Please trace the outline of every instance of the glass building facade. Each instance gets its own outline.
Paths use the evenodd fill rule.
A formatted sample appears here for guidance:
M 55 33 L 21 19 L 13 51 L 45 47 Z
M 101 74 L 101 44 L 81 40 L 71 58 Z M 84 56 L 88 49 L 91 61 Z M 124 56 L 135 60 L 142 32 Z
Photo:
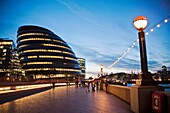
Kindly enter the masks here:
M 25 75 L 33 77 L 34 79 L 47 78 L 51 78 L 74 77 L 77 75 L 81 75 L 81 73 L 80 66 L 74 53 L 67 43 L 58 36 L 56 35 L 51 31 L 47 29 L 37 26 L 20 26 L 17 32 L 17 37 L 18 37 L 17 41 L 17 45 L 20 62 L 22 66 L 22 67 L 25 71 Z
M 82 78 L 85 78 L 86 74 L 85 59 L 83 58 L 78 58 L 78 61 L 80 65 Z
M 0 77 L 4 77 L 2 78 L 9 76 L 10 72 L 11 66 L 12 53 L 13 41 L 8 39 L 0 39 Z

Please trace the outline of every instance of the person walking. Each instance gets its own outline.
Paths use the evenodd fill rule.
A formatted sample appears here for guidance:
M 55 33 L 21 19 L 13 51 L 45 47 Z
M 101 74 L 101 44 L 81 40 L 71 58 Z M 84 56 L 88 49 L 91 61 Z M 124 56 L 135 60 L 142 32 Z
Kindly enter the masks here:
M 96 88 L 98 91 L 99 87 L 98 89 L 99 84 L 97 80 L 96 84 Z
M 106 90 L 107 93 L 108 91 L 108 84 L 107 80 L 105 84 Z
M 76 87 L 78 87 L 78 81 L 76 79 L 75 85 L 76 83 Z
M 85 84 L 86 88 L 86 91 L 89 92 L 90 92 L 89 86 L 90 88 L 90 83 L 89 82 Z
M 94 93 L 95 89 L 95 84 L 96 83 L 92 82 L 92 90 Z

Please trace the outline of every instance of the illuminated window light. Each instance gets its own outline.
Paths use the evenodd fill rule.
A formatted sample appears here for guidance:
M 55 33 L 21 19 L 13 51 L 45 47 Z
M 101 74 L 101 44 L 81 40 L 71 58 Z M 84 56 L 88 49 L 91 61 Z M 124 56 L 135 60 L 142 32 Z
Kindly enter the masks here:
M 54 71 L 54 70 L 59 71 L 67 71 L 80 72 L 82 70 L 75 69 L 61 68 L 34 68 L 32 69 L 26 69 L 26 71 L 45 71 L 49 70 Z
M 51 41 L 51 39 L 45 38 L 26 38 L 28 39 L 23 39 L 19 41 L 21 42 L 34 40 L 42 40 Z
M 42 44 L 43 46 L 47 46 L 58 47 L 68 49 L 70 50 L 70 48 L 64 46 L 52 44 Z
M 77 60 L 75 58 L 65 57 L 65 59 L 72 60 Z
M 17 48 L 22 48 L 27 46 L 29 45 L 22 45 Z
M 57 50 L 44 49 L 36 49 L 32 50 L 27 50 L 23 51 L 24 53 L 31 52 L 54 52 L 61 53 L 61 51 Z
M 0 45 L 12 45 L 12 42 L 7 42 L 3 41 L 5 42 L 0 42 Z
M 26 34 L 22 34 L 18 36 L 18 38 L 23 36 L 34 35 L 39 35 L 50 36 L 48 34 L 40 33 L 24 33 Z
M 32 65 L 37 64 L 35 65 L 39 64 L 37 65 L 42 64 L 52 64 L 52 62 L 30 62 L 26 64 L 28 65 Z
M 28 56 L 28 58 L 37 58 L 37 56 Z
M 56 58 L 63 59 L 63 56 L 47 56 L 39 55 L 39 58 Z

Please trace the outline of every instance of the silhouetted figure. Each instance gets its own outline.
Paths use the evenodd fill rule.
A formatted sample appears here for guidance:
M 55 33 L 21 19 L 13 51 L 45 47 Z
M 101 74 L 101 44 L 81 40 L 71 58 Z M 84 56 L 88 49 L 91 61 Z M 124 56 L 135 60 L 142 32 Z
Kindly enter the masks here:
M 75 82 L 76 86 L 77 88 L 78 86 L 78 81 Z
M 52 87 L 55 88 L 55 82 L 52 82 Z
M 90 92 L 89 86 L 90 88 L 90 83 L 89 82 L 85 84 L 86 88 L 86 91 L 89 92 Z
M 95 91 L 95 83 L 92 83 L 92 91 Z
M 107 93 L 108 91 L 107 92 L 108 89 L 108 82 L 105 83 L 106 91 Z
M 100 89 L 98 88 L 99 84 L 97 80 L 96 85 L 97 90 Z

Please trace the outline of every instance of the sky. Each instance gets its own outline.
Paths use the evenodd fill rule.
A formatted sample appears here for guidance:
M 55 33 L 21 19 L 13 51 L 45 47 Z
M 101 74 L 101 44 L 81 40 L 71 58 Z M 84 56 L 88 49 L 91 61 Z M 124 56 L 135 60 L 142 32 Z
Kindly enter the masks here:
M 130 50 L 117 64 L 113 66 L 108 70 L 105 69 L 116 61 L 131 45 L 138 37 L 138 32 L 133 25 L 133 21 L 136 16 L 143 15 L 148 19 L 148 25 L 145 31 L 147 31 L 155 25 L 170 15 L 170 0 L 0 0 L 0 38 L 8 38 L 14 40 L 15 43 L 18 37 L 16 37 L 19 26 L 26 25 L 35 25 L 39 26 L 44 27 L 50 30 L 67 42 L 74 52 L 77 57 L 81 57 L 86 59 L 86 68 L 87 76 L 96 76 L 100 71 L 100 64 L 104 64 L 104 73 L 130 72 L 134 72 L 136 73 L 140 72 L 140 61 L 139 44 L 137 43 Z M 149 35 L 146 36 L 146 42 L 148 65 L 149 71 L 154 72 L 161 69 L 162 65 L 170 67 L 170 21 L 167 23 L 162 23 L 160 28 L 155 28 L 153 32 L 149 32 Z

